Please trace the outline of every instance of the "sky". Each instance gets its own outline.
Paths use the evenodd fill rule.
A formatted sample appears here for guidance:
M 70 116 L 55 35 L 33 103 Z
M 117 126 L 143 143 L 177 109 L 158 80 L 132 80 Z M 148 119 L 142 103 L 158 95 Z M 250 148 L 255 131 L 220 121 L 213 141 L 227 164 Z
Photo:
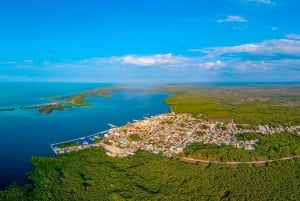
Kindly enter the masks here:
M 42 0 L 0 0 L 0 81 L 40 81 L 63 82 L 130 82 L 134 83 L 145 82 L 168 82 L 172 83 L 191 82 L 300 82 L 300 11 L 300 1 L 296 0 L 137 0 Z

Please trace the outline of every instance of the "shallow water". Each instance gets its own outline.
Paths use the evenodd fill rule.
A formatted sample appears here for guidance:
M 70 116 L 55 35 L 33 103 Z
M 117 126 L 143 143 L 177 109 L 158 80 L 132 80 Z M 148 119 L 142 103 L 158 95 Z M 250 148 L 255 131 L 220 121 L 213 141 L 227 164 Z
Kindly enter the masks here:
M 94 105 L 91 107 L 73 107 L 72 110 L 67 109 L 63 111 L 54 111 L 48 115 L 40 115 L 37 110 L 20 110 L 0 112 L 0 135 L 1 139 L 0 154 L 0 188 L 3 188 L 15 180 L 18 184 L 23 184 L 28 183 L 25 173 L 33 170 L 30 164 L 30 159 L 32 155 L 43 156 L 55 156 L 49 145 L 53 143 L 80 137 L 95 133 L 109 128 L 108 123 L 119 126 L 135 119 L 141 119 L 145 116 L 154 115 L 167 112 L 169 107 L 163 103 L 163 99 L 169 95 L 158 93 L 129 92 L 119 91 L 111 94 L 111 98 L 94 97 L 86 99 Z M 70 95 L 86 90 L 107 86 L 107 84 L 87 84 L 53 83 L 0 83 L 0 109 L 2 108 L 40 104 L 49 102 L 46 98 L 48 97 Z

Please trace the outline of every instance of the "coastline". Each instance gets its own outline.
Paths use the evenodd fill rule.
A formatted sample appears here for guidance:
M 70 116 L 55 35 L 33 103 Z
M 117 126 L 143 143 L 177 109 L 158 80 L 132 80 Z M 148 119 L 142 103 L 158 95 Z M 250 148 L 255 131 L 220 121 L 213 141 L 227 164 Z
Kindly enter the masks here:
M 165 97 L 171 97 L 175 95 L 173 94 L 177 94 L 172 92 L 172 91 L 161 90 L 163 91 L 163 93 L 169 94 Z M 169 107 L 170 105 L 169 104 L 165 105 Z M 96 98 L 98 96 L 95 96 L 92 98 Z M 81 136 L 83 134 L 80 134 L 77 136 Z M 84 107 L 82 111 L 86 110 L 85 109 Z M 127 119 L 126 122 L 127 120 L 127 122 L 131 120 Z M 135 118 L 129 118 L 132 119 L 137 119 Z M 117 124 L 120 125 L 125 125 L 123 124 Z M 156 90 L 154 91 L 159 91 L 157 90 Z M 109 100 L 108 100 L 106 101 L 111 101 Z M 164 104 L 166 104 L 165 101 Z M 97 107 L 98 106 L 94 107 L 97 108 Z M 109 114 L 108 112 L 107 114 Z M 56 113 L 55 115 L 57 115 Z M 173 95 L 170 95 L 171 94 Z
M 233 152 L 239 149 L 255 153 L 256 149 L 264 149 L 260 146 L 267 146 L 266 138 L 273 136 L 280 135 L 288 136 L 289 134 L 294 137 L 283 139 L 290 143 L 295 143 L 300 136 L 300 125 L 288 127 L 271 127 L 268 125 L 260 125 L 259 126 L 234 124 L 233 120 L 227 124 L 220 121 L 206 121 L 202 114 L 195 117 L 190 114 L 176 114 L 172 112 L 149 117 L 146 117 L 142 120 L 135 120 L 119 127 L 109 124 L 111 128 L 105 131 L 99 132 L 88 136 L 49 145 L 56 154 L 62 154 L 100 146 L 106 150 L 107 155 L 114 157 L 126 157 L 134 154 L 139 150 L 147 151 L 154 154 L 160 154 L 169 158 L 179 158 L 201 162 L 235 164 L 257 164 L 259 160 L 269 153 L 263 153 L 263 155 L 255 154 L 248 158 L 238 161 L 231 158 L 224 161 L 220 156 L 209 156 L 214 158 L 221 158 L 216 161 L 203 158 L 195 153 L 189 156 L 189 150 L 193 150 L 193 146 L 198 143 L 199 148 L 215 144 L 221 150 L 223 146 L 228 147 Z M 287 152 L 281 154 L 281 158 L 285 160 L 297 158 L 295 154 L 300 155 L 300 152 Z M 269 156 L 263 162 L 272 162 L 280 160 L 279 156 Z M 291 158 L 286 155 L 293 155 Z M 198 159 L 193 158 L 195 155 Z
M 93 107 L 72 107 L 72 110 L 67 109 L 59 111 L 54 110 L 50 115 L 42 115 L 38 113 L 38 109 L 32 109 L 8 111 L 0 112 L 0 127 L 2 140 L 6 142 L 0 149 L 1 153 L 7 153 L 0 161 L 2 165 L 0 177 L 1 178 L 0 188 L 2 189 L 6 187 L 14 181 L 21 185 L 28 183 L 25 174 L 34 170 L 30 165 L 30 158 L 37 155 L 42 156 L 55 156 L 49 146 L 50 143 L 60 141 L 77 138 L 85 134 L 95 133 L 100 130 L 106 130 L 108 127 L 107 123 L 110 122 L 116 125 L 122 125 L 131 120 L 141 118 L 147 114 L 153 115 L 166 112 L 168 111 L 168 105 L 163 104 L 162 100 L 169 95 L 165 93 L 141 93 L 135 90 L 123 90 L 121 89 L 109 94 L 109 98 L 103 98 L 98 95 L 87 97 L 87 101 L 93 103 Z M 40 105 L 52 97 L 69 97 L 73 94 L 77 94 L 95 89 L 95 84 L 89 85 L 92 89 L 84 90 L 72 89 L 71 84 L 66 85 L 54 84 L 47 84 L 48 88 L 43 88 L 47 85 L 39 85 L 40 89 L 36 90 L 31 84 L 25 85 L 25 89 L 21 89 L 22 83 L 17 85 L 20 92 L 12 91 L 19 96 L 18 102 L 4 103 L 2 107 L 13 105 L 13 107 L 21 107 L 17 105 L 32 106 L 31 101 L 35 106 Z M 22 93 L 29 95 L 31 92 L 37 95 L 30 97 L 18 95 Z M 56 102 L 64 103 L 60 100 L 51 100 L 50 104 Z M 10 161 L 9 158 L 20 158 L 15 161 Z M 11 88 L 16 86 L 9 86 L 7 88 L 11 94 Z M 0 103 L 7 100 L 1 99 Z M 28 89 L 34 89 L 29 93 Z M 71 91 L 79 91 L 76 93 Z M 39 93 L 34 92 L 39 90 Z M 19 103 L 24 101 L 24 104 Z

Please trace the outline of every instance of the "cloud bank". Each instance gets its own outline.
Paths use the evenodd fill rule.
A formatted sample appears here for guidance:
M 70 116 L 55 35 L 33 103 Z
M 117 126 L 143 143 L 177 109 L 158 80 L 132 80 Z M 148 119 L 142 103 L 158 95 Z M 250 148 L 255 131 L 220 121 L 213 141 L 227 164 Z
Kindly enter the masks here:
M 129 55 L 121 57 L 121 62 L 124 64 L 128 64 L 144 66 L 161 65 L 180 65 L 188 60 L 185 58 L 181 56 L 174 56 L 170 53 L 167 54 L 160 54 L 147 56 Z
M 30 60 L 17 63 L 10 61 L 1 61 L 0 77 L 4 79 L 12 79 L 12 71 L 14 77 L 19 79 L 23 76 L 23 80 L 33 80 L 72 81 L 95 82 L 205 82 L 228 81 L 300 81 L 300 35 L 292 33 L 284 36 L 286 38 L 265 40 L 257 43 L 250 43 L 231 46 L 222 46 L 188 50 L 186 55 L 175 55 L 171 53 L 162 54 L 144 55 L 133 54 L 129 55 L 106 57 L 90 58 L 69 63 L 68 62 L 54 63 L 47 61 L 39 65 Z

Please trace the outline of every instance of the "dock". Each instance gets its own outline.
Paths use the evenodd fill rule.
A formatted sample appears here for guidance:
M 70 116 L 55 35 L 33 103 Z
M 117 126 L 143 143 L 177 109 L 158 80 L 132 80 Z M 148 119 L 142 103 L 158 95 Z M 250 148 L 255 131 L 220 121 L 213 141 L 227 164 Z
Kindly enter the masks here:
M 118 127 L 112 124 L 108 123 L 109 124 L 106 124 L 112 128 L 116 128 Z
M 69 152 L 71 151 L 75 151 L 84 149 L 96 146 L 100 146 L 94 142 L 95 140 L 95 139 L 103 137 L 108 131 L 109 130 L 104 130 L 106 131 L 101 131 L 90 135 L 77 138 L 65 141 L 50 144 L 50 147 L 52 150 L 56 155 Z M 60 148 L 57 146 L 61 145 L 68 144 L 66 143 L 71 143 L 75 145 L 73 146 Z

